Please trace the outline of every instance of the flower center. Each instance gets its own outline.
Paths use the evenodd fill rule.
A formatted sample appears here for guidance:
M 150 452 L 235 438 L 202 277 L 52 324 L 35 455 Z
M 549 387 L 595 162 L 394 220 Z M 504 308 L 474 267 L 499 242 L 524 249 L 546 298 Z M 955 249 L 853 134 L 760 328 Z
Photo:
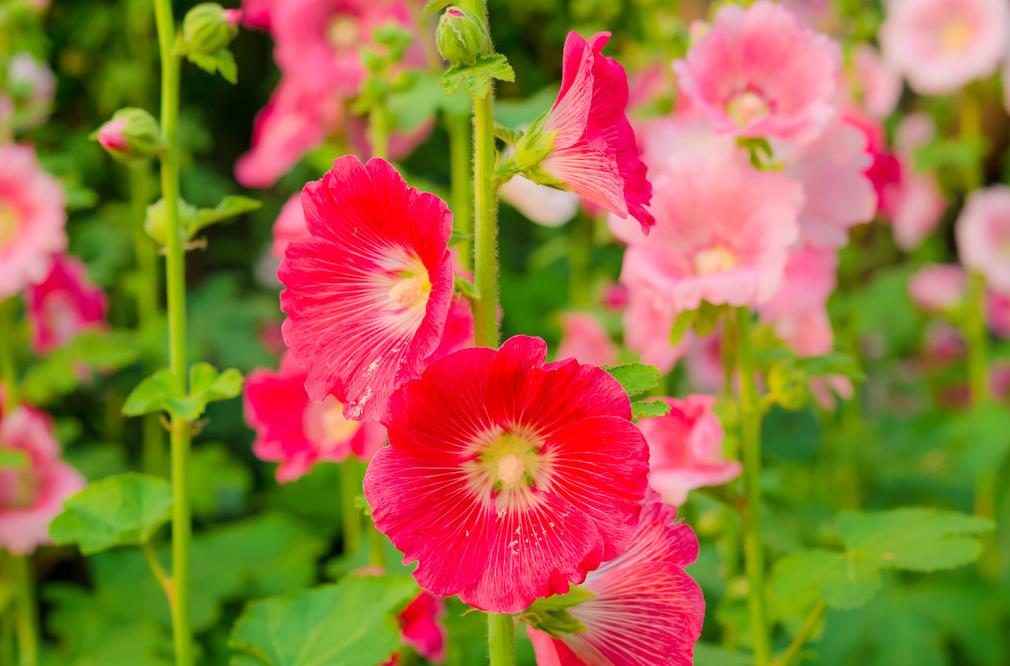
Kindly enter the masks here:
M 542 488 L 548 486 L 550 462 L 542 451 L 543 440 L 533 432 L 520 429 L 508 430 L 497 428 L 472 444 L 473 458 L 463 464 L 468 474 L 470 488 L 480 497 L 495 503 L 497 510 L 504 511 L 526 507 L 535 501 L 532 492 L 534 488 Z
M 327 396 L 323 402 L 310 404 L 306 411 L 304 418 L 304 427 L 308 438 L 322 450 L 330 451 L 352 439 L 361 428 L 362 423 L 347 419 L 343 413 L 343 405 L 332 396 Z
M 399 274 L 398 278 L 389 290 L 388 294 L 393 303 L 403 308 L 412 308 L 426 305 L 432 286 L 424 267 L 419 262 L 416 270 L 405 271 Z
M 942 25 L 939 32 L 939 42 L 941 51 L 950 54 L 958 54 L 964 52 L 971 43 L 973 32 L 971 24 L 962 17 L 953 17 Z
M 700 275 L 704 275 L 731 270 L 738 265 L 737 257 L 727 248 L 721 244 L 717 244 L 697 252 L 695 259 L 695 270 Z
M 750 91 L 746 91 L 736 95 L 730 99 L 726 105 L 726 112 L 733 123 L 740 127 L 744 127 L 769 115 L 770 111 L 770 106 L 760 94 Z
M 0 246 L 3 246 L 13 239 L 17 233 L 19 226 L 19 217 L 15 208 L 7 203 L 0 202 Z
M 25 468 L 0 471 L 0 509 L 20 510 L 30 508 L 35 502 L 38 492 L 38 480 L 34 471 L 30 466 Z
M 504 485 L 508 487 L 514 487 L 525 475 L 525 465 L 523 461 L 519 456 L 513 454 L 509 454 L 499 459 L 497 469 L 497 476 L 499 481 Z
M 328 42 L 337 50 L 345 50 L 354 47 L 358 39 L 358 22 L 354 16 L 343 14 L 331 19 L 327 26 L 326 34 Z

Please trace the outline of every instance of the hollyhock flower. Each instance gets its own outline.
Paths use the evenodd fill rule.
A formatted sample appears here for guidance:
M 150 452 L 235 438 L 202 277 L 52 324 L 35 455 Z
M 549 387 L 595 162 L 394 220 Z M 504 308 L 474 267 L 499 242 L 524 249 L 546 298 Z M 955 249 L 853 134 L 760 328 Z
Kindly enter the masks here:
M 766 0 L 760 0 L 746 9 L 732 3 L 721 7 L 710 30 L 689 50 L 685 58 L 674 63 L 680 89 L 691 105 L 709 117 L 719 130 L 739 136 L 807 140 L 819 134 L 834 115 L 841 59 L 837 45 L 827 37 L 801 25 L 786 8 Z
M 242 24 L 248 28 L 254 29 L 271 30 L 273 14 L 275 7 L 279 4 L 278 0 L 243 0 L 241 11 Z
M 573 358 L 582 364 L 597 365 L 614 365 L 617 361 L 617 352 L 616 347 L 597 317 L 589 312 L 569 312 L 561 315 L 562 338 L 557 353 L 557 359 Z
M 395 393 L 386 422 L 391 445 L 377 452 L 366 473 L 364 488 L 376 525 L 404 554 L 404 563 L 419 562 L 413 576 L 424 589 L 439 595 L 458 595 L 466 604 L 488 612 L 513 613 L 526 609 L 536 598 L 568 590 L 569 582 L 581 583 L 587 573 L 625 550 L 631 543 L 646 486 L 648 451 L 642 434 L 631 422 L 630 402 L 622 387 L 607 372 L 569 360 L 545 364 L 546 345 L 539 339 L 517 335 L 497 349 L 465 348 L 429 365 L 420 378 Z
M 866 149 L 872 159 L 864 172 L 869 179 L 877 195 L 877 211 L 889 216 L 893 214 L 895 207 L 894 199 L 897 188 L 901 181 L 903 172 L 901 160 L 889 149 L 883 128 L 878 122 L 850 108 L 843 116 L 843 122 L 861 131 L 866 138 Z
M 1001 337 L 1010 338 L 1010 296 L 995 292 L 989 291 L 986 298 L 986 317 L 988 324 L 992 331 Z
M 404 643 L 410 646 L 421 656 L 430 662 L 441 663 L 445 660 L 446 632 L 440 621 L 446 614 L 445 604 L 442 598 L 423 591 L 399 614 L 398 619 Z
M 307 474 L 316 463 L 322 461 L 341 461 L 352 455 L 367 461 L 385 441 L 385 428 L 377 423 L 364 423 L 347 419 L 343 413 L 343 405 L 330 395 L 320 402 L 311 402 L 305 391 L 306 372 L 289 356 L 285 356 L 278 372 L 258 368 L 248 375 L 244 392 L 244 409 L 246 422 L 256 430 L 257 436 L 253 446 L 254 454 L 262 460 L 281 463 L 276 472 L 277 481 L 283 483 L 293 481 Z
M 253 129 L 252 148 L 239 159 L 235 168 L 236 179 L 245 187 L 269 187 L 296 164 L 304 154 L 322 143 L 326 137 L 336 132 L 343 122 L 344 112 L 342 100 L 320 85 L 304 85 L 286 77 L 280 82 L 267 105 L 257 115 Z
M 586 629 L 579 633 L 562 633 L 556 637 L 527 625 L 527 629 L 535 650 L 538 666 L 585 666 L 592 665 L 653 666 L 691 666 L 694 647 L 701 633 L 705 604 L 701 589 L 684 569 L 697 559 L 699 547 L 696 536 L 688 525 L 674 521 L 677 509 L 655 502 L 647 502 L 631 548 L 587 577 L 584 589 L 596 595 L 588 600 L 565 609 Z
M 912 88 L 920 94 L 933 95 L 950 93 L 965 84 L 993 73 L 1005 54 L 1010 35 L 1010 5 L 1004 0 L 889 0 L 885 3 L 886 19 L 880 30 L 880 38 L 885 58 L 907 78 Z
M 701 337 L 694 337 L 686 352 L 685 361 L 686 368 L 692 387 L 699 390 L 711 392 L 721 391 L 725 382 L 725 372 L 723 364 L 723 336 L 720 328 L 711 334 Z
M 105 295 L 102 290 L 88 281 L 84 264 L 74 257 L 63 255 L 55 258 L 48 276 L 40 283 L 30 286 L 26 295 L 28 316 L 32 331 L 32 345 L 35 352 L 41 354 L 67 343 L 82 331 L 104 327 L 107 305 Z
M 553 150 L 537 167 L 553 182 L 575 192 L 586 200 L 622 218 L 631 217 L 638 221 L 645 234 L 656 223 L 646 208 L 652 196 L 652 188 L 646 177 L 646 167 L 641 161 L 633 130 L 625 115 L 628 98 L 628 80 L 624 69 L 616 60 L 602 55 L 601 51 L 610 39 L 610 33 L 596 33 L 588 42 L 573 31 L 569 33 L 565 42 L 562 83 L 557 99 L 544 121 L 544 131 L 553 136 Z
M 833 345 L 833 335 L 826 309 L 827 301 L 836 286 L 837 255 L 834 250 L 814 247 L 801 247 L 793 250 L 788 259 L 782 284 L 773 298 L 759 308 L 762 319 L 772 323 L 777 335 L 785 341 L 801 356 L 815 356 L 829 353 Z
M 973 192 L 969 197 L 957 221 L 955 230 L 960 258 L 965 267 L 981 272 L 992 289 L 1004 293 L 1010 293 L 1010 188 L 1003 186 L 993 186 Z
M 4 448 L 20 451 L 28 457 L 28 465 L 21 467 L 0 468 L 0 548 L 4 548 L 16 555 L 28 555 L 40 545 L 49 543 L 48 528 L 50 522 L 62 509 L 62 502 L 84 486 L 84 480 L 79 473 L 60 459 L 60 448 L 53 436 L 51 422 L 45 414 L 27 406 L 22 406 L 0 417 L 0 442 Z
M 955 264 L 944 265 L 936 264 L 921 268 L 909 281 L 908 288 L 909 295 L 914 303 L 925 311 L 941 313 L 948 312 L 962 303 L 966 293 L 967 280 L 963 268 Z
M 58 181 L 41 170 L 36 160 L 34 149 L 26 145 L 9 144 L 0 146 L 0 266 L 0 299 L 13 295 L 29 284 L 44 279 L 50 268 L 53 255 L 65 249 L 67 241 L 64 230 L 66 215 L 64 209 L 64 193 Z
M 670 371 L 682 356 L 687 348 L 689 335 L 674 345 L 670 343 L 670 334 L 676 315 L 662 292 L 648 284 L 635 282 L 628 276 L 624 276 L 629 279 L 628 285 L 628 301 L 624 319 L 625 330 L 624 341 L 627 347 L 638 354 L 642 362 L 656 367 L 665 372 Z
M 947 206 L 946 201 L 933 175 L 906 170 L 899 186 L 893 196 L 891 220 L 896 242 L 901 249 L 909 251 L 915 248 L 935 229 Z
M 271 255 L 278 259 L 283 259 L 285 251 L 291 241 L 309 235 L 308 227 L 302 210 L 301 197 L 300 193 L 291 196 L 282 207 L 272 229 L 273 240 L 270 251 Z
M 438 346 L 452 298 L 453 266 L 447 247 L 452 215 L 440 198 L 409 187 L 389 163 L 375 158 L 364 165 L 354 156 L 345 156 L 320 180 L 306 184 L 301 200 L 310 236 L 290 242 L 277 273 L 285 288 L 281 294 L 281 308 L 288 316 L 283 326 L 284 339 L 295 359 L 308 370 L 305 388 L 311 400 L 320 401 L 331 394 L 343 404 L 346 417 L 358 420 L 377 420 L 385 413 L 389 397 L 396 388 L 419 375 L 427 359 Z
M 934 363 L 945 364 L 953 360 L 963 357 L 966 349 L 966 344 L 959 330 L 951 325 L 944 322 L 931 322 L 925 332 L 923 346 L 923 353 L 926 359 Z
M 648 240 L 630 234 L 611 218 L 611 229 L 621 238 L 631 243 L 625 254 L 621 279 L 626 285 L 650 285 L 653 289 L 653 296 L 665 300 L 666 308 L 673 313 L 697 308 L 703 300 L 714 304 L 755 305 L 764 302 L 774 294 L 781 281 L 790 245 L 796 241 L 799 233 L 797 219 L 804 202 L 802 188 L 781 172 L 754 170 L 743 154 L 730 146 L 725 150 L 710 150 L 701 154 L 677 153 L 652 177 L 658 194 L 650 209 L 659 223 Z
M 557 189 L 536 183 L 518 174 L 499 187 L 499 194 L 502 200 L 510 204 L 529 220 L 544 226 L 555 227 L 563 225 L 575 216 L 579 205 L 579 196 L 571 192 Z
M 853 52 L 853 63 L 854 85 L 861 107 L 865 113 L 874 118 L 881 119 L 889 115 L 896 107 L 902 92 L 901 75 L 884 60 L 875 48 L 868 44 L 860 44 Z
M 787 172 L 803 185 L 805 204 L 799 215 L 800 234 L 802 242 L 821 247 L 840 247 L 848 243 L 848 229 L 854 225 L 869 222 L 874 216 L 877 206 L 877 197 L 874 186 L 865 173 L 871 166 L 873 161 L 867 150 L 866 136 L 856 128 L 844 122 L 834 122 L 817 139 L 798 148 L 783 146 L 776 152 L 787 163 Z
M 672 409 L 664 416 L 640 419 L 639 425 L 649 444 L 650 456 L 649 486 L 667 503 L 678 505 L 685 503 L 689 491 L 700 487 L 724 484 L 736 478 L 742 470 L 738 462 L 724 459 L 722 448 L 724 431 L 718 418 L 712 410 L 715 403 L 714 395 L 691 395 L 684 399 L 662 398 Z
M 21 129 L 30 129 L 42 125 L 49 116 L 56 89 L 56 80 L 48 65 L 26 52 L 20 52 L 9 59 L 8 67 L 7 88 L 12 94 L 15 111 L 14 122 L 15 126 Z

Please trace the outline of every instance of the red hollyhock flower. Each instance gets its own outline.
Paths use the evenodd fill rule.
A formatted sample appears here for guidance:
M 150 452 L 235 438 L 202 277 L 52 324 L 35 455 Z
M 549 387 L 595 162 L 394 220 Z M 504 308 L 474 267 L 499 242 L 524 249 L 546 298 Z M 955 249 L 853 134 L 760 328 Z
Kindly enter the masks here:
M 30 286 L 26 294 L 28 316 L 32 331 L 32 346 L 35 352 L 40 354 L 68 343 L 78 334 L 86 330 L 103 328 L 107 309 L 106 297 L 102 290 L 88 281 L 84 264 L 72 256 L 58 255 L 54 260 L 48 276 L 39 284 Z
M 693 662 L 693 649 L 702 631 L 705 603 L 700 587 L 683 569 L 695 561 L 699 548 L 696 536 L 688 525 L 675 522 L 676 508 L 649 501 L 642 512 L 640 525 L 633 539 L 634 545 L 621 556 L 607 563 L 587 577 L 584 588 L 596 595 L 592 599 L 566 609 L 587 631 L 575 634 L 565 634 L 559 637 L 528 627 L 528 632 L 535 648 L 538 666 L 690 666 Z
M 307 371 L 306 392 L 317 403 L 331 394 L 343 404 L 346 417 L 357 420 L 379 420 L 386 411 L 389 397 L 397 387 L 418 376 L 428 358 L 438 347 L 452 297 L 453 265 L 447 248 L 452 215 L 439 197 L 409 188 L 392 166 L 383 160 L 373 159 L 364 165 L 353 155 L 338 159 L 324 178 L 306 185 L 301 199 L 310 236 L 291 241 L 277 275 L 286 288 L 281 294 L 281 309 L 288 315 L 281 331 L 292 355 Z
M 571 360 L 545 364 L 546 344 L 538 338 L 515 336 L 498 349 L 465 348 L 431 364 L 418 379 L 399 390 L 392 398 L 387 425 L 391 445 L 377 452 L 366 473 L 364 488 L 376 525 L 404 554 L 404 562 L 418 561 L 414 576 L 422 587 L 437 595 L 457 595 L 467 604 L 489 612 L 512 613 L 524 610 L 538 597 L 567 591 L 569 582 L 582 582 L 587 572 L 619 554 L 631 543 L 646 485 L 648 453 L 644 437 L 631 422 L 630 401 L 619 383 L 603 370 Z
M 588 42 L 572 30 L 568 35 L 564 49 L 562 88 L 544 124 L 546 132 L 555 132 L 553 150 L 539 165 L 542 170 L 590 202 L 608 210 L 622 218 L 634 217 L 646 233 L 656 222 L 646 208 L 652 198 L 652 187 L 646 177 L 646 167 L 642 161 L 633 130 L 625 115 L 629 92 L 626 72 L 618 62 L 600 53 L 610 38 L 609 32 L 596 33 Z

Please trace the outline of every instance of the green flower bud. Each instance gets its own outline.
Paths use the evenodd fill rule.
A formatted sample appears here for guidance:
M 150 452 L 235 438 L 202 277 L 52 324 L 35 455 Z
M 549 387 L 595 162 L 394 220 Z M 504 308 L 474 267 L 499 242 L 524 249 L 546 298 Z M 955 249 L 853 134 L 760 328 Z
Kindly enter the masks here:
M 484 22 L 461 8 L 454 6 L 449 6 L 440 18 L 436 33 L 436 43 L 439 52 L 446 61 L 452 64 L 474 64 L 479 56 L 491 53 L 491 40 Z
M 807 374 L 800 368 L 791 363 L 776 363 L 771 368 L 768 375 L 768 385 L 771 398 L 784 409 L 791 410 L 798 410 L 806 403 L 808 396 L 807 384 L 808 380 Z
M 94 133 L 93 137 L 111 156 L 120 161 L 127 162 L 146 159 L 156 156 L 163 148 L 162 136 L 157 122 L 145 109 L 128 107 L 118 111 Z
M 212 55 L 226 48 L 239 32 L 235 19 L 235 14 L 224 9 L 221 5 L 214 3 L 202 3 L 192 8 L 185 16 L 182 29 L 182 42 L 185 52 L 189 54 Z

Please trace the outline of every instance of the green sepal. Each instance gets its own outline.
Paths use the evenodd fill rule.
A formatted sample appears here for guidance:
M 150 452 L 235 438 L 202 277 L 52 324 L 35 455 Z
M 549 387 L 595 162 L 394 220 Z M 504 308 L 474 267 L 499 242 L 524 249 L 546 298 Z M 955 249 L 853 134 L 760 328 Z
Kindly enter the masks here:
M 496 79 L 509 82 L 515 81 L 515 73 L 503 54 L 494 53 L 477 57 L 473 64 L 457 64 L 452 66 L 443 74 L 441 82 L 442 88 L 447 94 L 451 94 L 460 89 L 464 90 L 473 97 L 482 98 L 490 94 L 492 81 Z
M 573 616 L 568 609 L 593 599 L 596 594 L 584 588 L 572 584 L 566 594 L 537 599 L 522 615 L 522 619 L 536 629 L 546 632 L 555 637 L 562 637 L 567 634 L 585 633 L 586 627 Z

